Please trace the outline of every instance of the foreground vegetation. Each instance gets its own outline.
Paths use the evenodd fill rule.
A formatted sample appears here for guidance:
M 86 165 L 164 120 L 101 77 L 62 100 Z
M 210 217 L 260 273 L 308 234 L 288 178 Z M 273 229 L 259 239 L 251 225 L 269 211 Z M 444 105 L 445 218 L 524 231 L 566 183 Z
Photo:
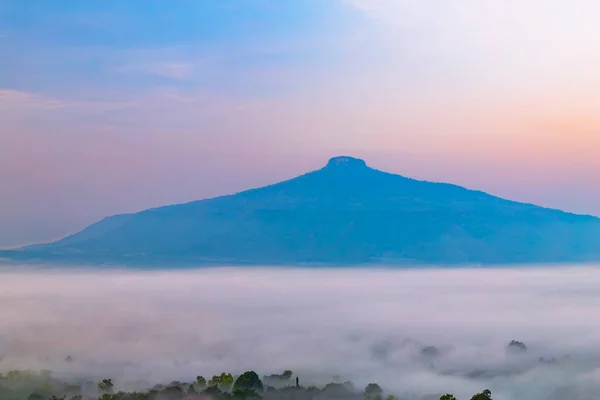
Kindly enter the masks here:
M 199 375 L 194 382 L 173 382 L 167 385 L 157 385 L 149 389 L 129 392 L 118 391 L 111 379 L 104 379 L 99 382 L 90 382 L 66 383 L 53 377 L 50 372 L 34 373 L 26 371 L 13 371 L 0 375 L 0 400 L 7 400 L 214 400 L 325 400 L 329 399 L 346 400 L 402 400 L 393 394 L 386 394 L 378 384 L 372 383 L 361 390 L 357 388 L 350 382 L 332 382 L 320 388 L 313 386 L 305 387 L 301 385 L 300 378 L 291 371 L 285 371 L 281 374 L 265 376 L 261 379 L 255 371 L 248 371 L 236 377 L 229 373 L 218 374 L 208 380 Z M 491 391 L 486 390 L 474 395 L 470 400 L 492 400 Z M 432 400 L 457 400 L 452 394 L 446 394 L 426 397 Z

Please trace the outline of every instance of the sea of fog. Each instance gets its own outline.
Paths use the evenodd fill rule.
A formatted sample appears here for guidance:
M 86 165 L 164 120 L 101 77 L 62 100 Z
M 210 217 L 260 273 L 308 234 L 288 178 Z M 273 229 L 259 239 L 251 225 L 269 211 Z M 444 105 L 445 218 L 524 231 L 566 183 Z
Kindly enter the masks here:
M 18 267 L 0 270 L 0 371 L 15 369 L 50 369 L 61 377 L 111 377 L 123 385 L 138 379 L 164 383 L 227 371 L 239 373 L 253 368 L 261 375 L 292 369 L 304 385 L 329 382 L 336 375 L 359 386 L 376 381 L 389 392 L 423 394 L 452 393 L 463 399 L 489 387 L 497 400 L 595 398 L 600 391 L 600 268 L 427 269 L 423 270 L 222 268 L 176 271 L 69 270 Z M 522 354 L 507 353 L 506 346 L 512 339 L 524 342 L 529 350 Z

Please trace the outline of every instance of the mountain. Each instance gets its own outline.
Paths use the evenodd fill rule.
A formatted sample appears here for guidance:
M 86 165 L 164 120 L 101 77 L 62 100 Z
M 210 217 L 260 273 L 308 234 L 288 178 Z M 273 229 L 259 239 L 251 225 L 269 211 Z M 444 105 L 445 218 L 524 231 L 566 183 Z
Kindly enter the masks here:
M 449 184 L 420 181 L 372 169 L 362 160 L 350 157 L 335 157 L 323 168 L 284 182 L 227 196 L 156 208 L 136 213 L 108 217 L 75 234 L 53 243 L 4 252 L 2 256 L 15 260 L 134 263 L 211 264 L 351 264 L 374 263 L 399 264 L 451 264 L 470 263 L 485 264 L 579 262 L 600 260 L 600 219 L 506 200 L 484 193 Z

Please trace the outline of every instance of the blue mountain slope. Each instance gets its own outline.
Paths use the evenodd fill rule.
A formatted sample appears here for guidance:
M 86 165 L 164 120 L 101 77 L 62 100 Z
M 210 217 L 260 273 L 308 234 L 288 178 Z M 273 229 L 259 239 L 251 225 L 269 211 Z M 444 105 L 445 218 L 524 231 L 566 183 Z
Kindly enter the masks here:
M 516 263 L 569 262 L 600 260 L 600 219 L 510 201 L 454 185 L 419 181 L 369 168 L 363 161 L 349 157 L 335 157 L 323 168 L 284 182 L 227 196 L 146 210 L 139 213 L 106 218 L 79 233 L 43 247 L 26 248 L 12 257 L 60 260 L 69 258 L 80 261 L 192 263 L 252 264 L 307 263 L 343 264 L 368 263 L 477 263 L 487 264 Z

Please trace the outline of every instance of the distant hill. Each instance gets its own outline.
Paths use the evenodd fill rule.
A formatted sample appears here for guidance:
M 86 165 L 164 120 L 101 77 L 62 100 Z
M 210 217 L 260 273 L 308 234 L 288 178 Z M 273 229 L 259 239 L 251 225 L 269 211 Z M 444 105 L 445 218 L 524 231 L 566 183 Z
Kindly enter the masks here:
M 138 213 L 108 217 L 71 236 L 50 244 L 30 246 L 19 250 L 0 252 L 0 256 L 16 261 L 99 262 L 151 264 L 256 264 L 262 265 L 314 263 L 319 264 L 353 264 L 374 263 L 397 264 L 451 264 L 472 263 L 483 264 L 581 262 L 600 260 L 600 219 L 506 200 L 484 193 L 449 184 L 420 181 L 372 169 L 362 160 L 349 157 L 335 157 L 323 168 L 284 182 L 227 196 L 146 210 Z

